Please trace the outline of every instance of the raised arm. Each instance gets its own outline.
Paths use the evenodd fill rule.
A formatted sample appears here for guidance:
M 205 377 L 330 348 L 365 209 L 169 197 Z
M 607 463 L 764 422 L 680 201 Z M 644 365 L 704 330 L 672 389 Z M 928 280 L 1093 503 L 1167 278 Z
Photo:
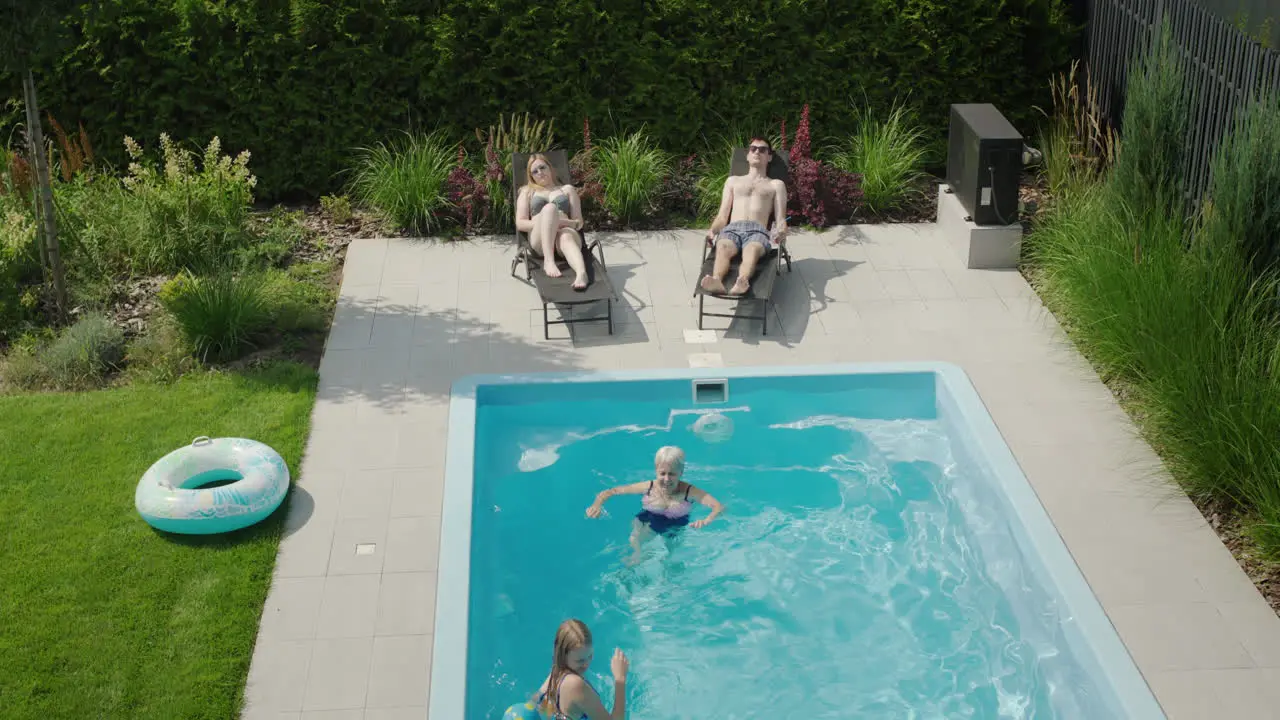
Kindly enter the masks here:
M 775 191 L 774 206 L 774 224 L 773 233 L 774 239 L 778 242 L 784 241 L 787 231 L 786 213 L 787 203 L 787 193 L 785 183 L 781 180 L 775 179 L 773 182 Z
M 708 234 L 708 238 L 713 238 L 730 222 L 733 201 L 732 188 L 733 177 L 730 177 L 726 179 L 722 192 L 721 202 L 717 214 L 712 223 Z
M 565 678 L 561 691 L 561 698 L 569 697 L 573 699 L 570 703 L 575 716 L 579 713 L 585 714 L 588 720 L 626 720 L 626 678 L 630 663 L 620 649 L 615 649 L 611 662 L 614 683 L 614 700 L 612 713 L 606 710 L 597 692 L 578 675 L 570 675 Z
M 642 481 L 640 482 L 616 486 L 605 490 L 598 493 L 592 505 L 588 507 L 586 512 L 587 516 L 592 518 L 599 517 L 601 509 L 605 501 L 612 496 L 626 494 L 642 494 L 649 488 L 650 481 Z
M 724 507 L 721 503 L 708 493 L 695 486 L 690 485 L 688 497 L 693 500 L 711 509 L 711 513 L 706 517 L 690 523 L 690 527 L 697 529 L 706 525 L 712 521 L 723 511 Z
M 530 217 L 530 203 L 529 194 L 526 188 L 521 188 L 517 198 L 515 212 L 515 225 L 517 230 L 521 232 L 531 232 L 535 224 Z

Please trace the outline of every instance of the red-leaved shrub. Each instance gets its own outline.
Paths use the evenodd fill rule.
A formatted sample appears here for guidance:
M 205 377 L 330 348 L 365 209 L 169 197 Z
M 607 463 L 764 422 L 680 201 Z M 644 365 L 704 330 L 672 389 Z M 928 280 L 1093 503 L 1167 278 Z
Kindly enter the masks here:
M 796 221 L 822 228 L 851 217 L 862 196 L 860 175 L 847 173 L 813 158 L 811 152 L 809 107 L 805 104 L 789 153 L 790 167 L 790 182 L 788 188 L 788 222 Z M 784 151 L 786 142 L 785 119 L 781 126 Z
M 457 163 L 448 176 L 445 185 L 445 194 L 450 204 L 449 215 L 455 221 L 468 233 L 486 219 L 489 199 L 485 184 L 481 183 L 465 166 L 465 150 L 459 145 Z

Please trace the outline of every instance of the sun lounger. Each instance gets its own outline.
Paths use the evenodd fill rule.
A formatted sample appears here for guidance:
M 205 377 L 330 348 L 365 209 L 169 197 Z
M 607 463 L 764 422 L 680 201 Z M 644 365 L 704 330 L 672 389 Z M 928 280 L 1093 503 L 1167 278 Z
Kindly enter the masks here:
M 511 271 L 513 277 L 517 277 L 517 269 L 522 262 L 525 267 L 525 280 L 533 284 L 539 294 L 543 309 L 544 337 L 550 340 L 549 325 L 602 321 L 607 322 L 609 335 L 613 333 L 612 304 L 616 294 L 608 275 L 602 246 L 599 238 L 588 244 L 586 240 L 587 231 L 585 227 L 581 233 L 583 254 L 587 269 L 588 285 L 585 290 L 576 290 L 571 286 L 575 275 L 563 258 L 557 258 L 557 265 L 562 271 L 561 277 L 555 278 L 547 276 L 542 267 L 542 259 L 534 253 L 527 232 L 516 231 L 516 255 L 512 262 Z M 552 304 L 563 307 L 581 306 L 601 302 L 605 303 L 605 314 L 585 317 L 568 317 L 557 320 L 550 319 L 549 308 Z M 512 184 L 512 204 L 526 180 L 527 161 L 531 153 L 513 153 Z M 543 151 L 561 183 L 569 183 L 571 177 L 565 150 Z
M 791 272 L 791 255 L 785 246 L 785 237 L 783 242 L 772 248 L 759 261 L 747 292 L 740 295 L 707 291 L 701 287 L 701 279 L 712 273 L 715 259 L 714 241 L 708 239 L 703 245 L 702 267 L 699 276 L 695 281 L 694 296 L 698 298 L 698 328 L 703 330 L 703 321 L 706 316 L 762 320 L 762 334 L 767 335 L 768 316 L 774 283 L 785 261 L 787 271 Z M 767 175 L 771 178 L 786 180 L 789 172 L 783 154 L 775 153 L 767 169 Z M 748 171 L 747 157 L 745 148 L 736 148 L 733 154 L 731 164 L 731 175 L 745 175 Z M 736 303 L 732 313 L 708 312 L 705 308 L 706 297 L 727 300 Z M 733 258 L 729 272 L 724 281 L 724 288 L 731 288 L 737 280 L 741 257 L 740 253 Z M 749 307 L 753 304 L 759 308 L 759 315 L 739 313 L 744 303 Z M 774 217 L 770 215 L 768 227 L 772 227 Z

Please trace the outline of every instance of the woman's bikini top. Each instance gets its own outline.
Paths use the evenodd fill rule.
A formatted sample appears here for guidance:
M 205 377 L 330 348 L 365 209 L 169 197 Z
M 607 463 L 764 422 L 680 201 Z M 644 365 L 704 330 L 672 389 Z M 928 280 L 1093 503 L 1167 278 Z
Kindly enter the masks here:
M 560 705 L 560 698 L 558 693 L 556 703 L 555 714 L 551 720 L 571 720 L 563 711 Z M 537 703 L 541 705 L 545 700 L 548 693 L 544 692 L 539 695 Z M 560 678 L 559 686 L 562 688 L 564 680 L 567 678 L 567 675 Z M 588 715 L 584 712 L 579 720 L 589 720 Z
M 531 216 L 536 216 L 549 202 L 553 202 L 564 213 L 569 214 L 571 205 L 568 194 L 561 192 L 552 199 L 549 199 L 535 192 L 531 192 L 530 203 L 530 212 Z
M 645 511 L 671 519 L 678 519 L 686 517 L 691 513 L 692 502 L 687 498 L 692 486 L 686 483 L 683 501 L 663 507 L 655 506 L 650 495 L 653 487 L 653 481 L 650 481 L 649 487 L 642 498 L 642 507 Z

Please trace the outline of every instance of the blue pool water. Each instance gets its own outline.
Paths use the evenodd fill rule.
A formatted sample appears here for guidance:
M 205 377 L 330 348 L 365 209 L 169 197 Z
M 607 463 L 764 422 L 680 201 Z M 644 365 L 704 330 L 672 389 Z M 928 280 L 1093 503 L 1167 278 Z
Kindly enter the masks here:
M 609 658 L 616 646 L 630 656 L 629 717 L 637 720 L 778 718 L 1123 718 L 1106 679 L 1018 530 L 1008 522 L 1008 507 L 956 432 L 958 419 L 938 410 L 932 374 L 848 383 L 740 382 L 723 405 L 694 405 L 687 382 L 620 385 L 613 397 L 567 392 L 520 392 L 476 403 L 467 628 L 465 717 L 490 720 L 537 689 L 549 671 L 555 628 L 568 617 L 583 619 L 595 635 L 595 662 L 587 676 L 610 704 Z M 583 512 L 602 488 L 653 478 L 653 454 L 662 445 L 678 445 L 687 452 L 686 479 L 726 503 L 726 512 L 709 526 L 650 541 L 636 563 L 627 541 L 640 497 L 612 497 L 601 519 L 587 519 Z M 713 443 L 693 433 L 693 423 L 711 409 L 733 421 L 732 437 Z

